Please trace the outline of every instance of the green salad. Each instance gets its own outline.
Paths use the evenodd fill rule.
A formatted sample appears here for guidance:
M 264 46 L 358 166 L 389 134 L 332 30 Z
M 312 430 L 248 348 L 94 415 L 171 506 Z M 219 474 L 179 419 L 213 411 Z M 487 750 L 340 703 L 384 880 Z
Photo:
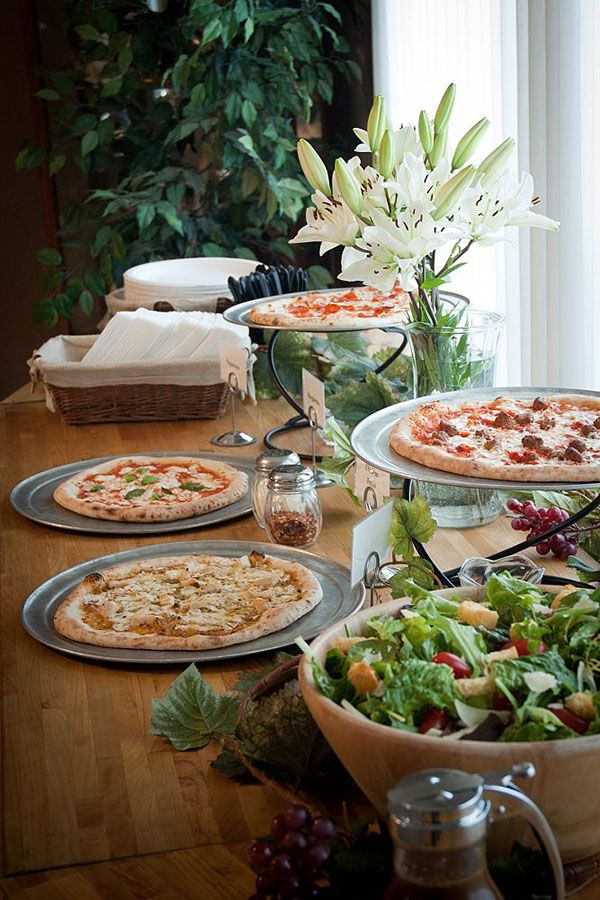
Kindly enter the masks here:
M 600 733 L 600 653 L 600 588 L 589 590 L 568 586 L 553 594 L 503 573 L 491 576 L 480 601 L 444 598 L 412 584 L 408 588 L 412 603 L 393 616 L 371 616 L 364 635 L 343 637 L 327 652 L 324 667 L 311 655 L 313 674 L 317 687 L 324 695 L 359 716 L 401 730 L 452 739 L 516 741 L 556 740 Z

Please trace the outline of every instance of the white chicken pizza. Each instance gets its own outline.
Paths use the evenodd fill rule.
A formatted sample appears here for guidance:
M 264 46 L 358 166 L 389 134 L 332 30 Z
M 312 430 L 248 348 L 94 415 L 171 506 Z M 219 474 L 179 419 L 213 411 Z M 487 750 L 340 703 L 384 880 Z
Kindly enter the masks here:
M 425 404 L 405 416 L 393 426 L 390 436 L 390 447 L 399 455 L 436 469 L 464 475 L 512 481 L 553 482 L 600 482 L 600 397 L 577 395 L 561 395 L 519 399 L 501 396 L 489 401 L 445 402 L 438 401 Z
M 268 300 L 251 308 L 248 317 L 252 323 L 268 327 L 280 327 L 308 331 L 312 329 L 324 330 L 349 329 L 372 326 L 375 322 L 383 327 L 404 321 L 410 297 L 399 286 L 385 293 L 369 287 L 362 287 L 341 291 L 311 292 L 291 297 Z
M 54 492 L 54 500 L 62 506 L 86 517 L 128 522 L 162 522 L 196 516 L 231 504 L 244 496 L 248 488 L 248 478 L 246 474 L 225 463 L 197 457 L 171 457 L 132 456 L 118 458 L 80 471 L 58 486 Z
M 122 564 L 87 575 L 59 606 L 54 617 L 54 627 L 59 634 L 78 642 L 115 648 L 170 650 L 206 650 L 250 641 L 286 627 L 313 609 L 323 597 L 319 581 L 307 568 L 297 563 L 256 552 L 244 556 L 186 555 L 154 558 Z

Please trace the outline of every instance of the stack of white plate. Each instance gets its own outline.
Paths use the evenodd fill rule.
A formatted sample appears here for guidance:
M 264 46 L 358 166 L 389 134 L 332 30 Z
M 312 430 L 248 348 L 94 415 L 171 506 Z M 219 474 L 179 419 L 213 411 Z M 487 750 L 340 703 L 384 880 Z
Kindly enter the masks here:
M 167 302 L 176 310 L 191 310 L 214 311 L 218 298 L 231 296 L 227 283 L 229 277 L 239 278 L 254 271 L 258 263 L 251 260 L 233 258 L 206 257 L 175 259 L 151 262 L 136 266 L 125 272 L 123 295 L 114 298 L 118 303 L 113 312 L 118 309 L 153 308 L 157 302 Z M 111 308 L 110 298 L 107 299 Z

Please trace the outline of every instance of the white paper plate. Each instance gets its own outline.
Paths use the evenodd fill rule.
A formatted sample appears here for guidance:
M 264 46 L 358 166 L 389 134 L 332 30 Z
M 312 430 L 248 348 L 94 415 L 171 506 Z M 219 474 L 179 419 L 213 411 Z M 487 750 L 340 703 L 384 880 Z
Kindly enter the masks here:
M 187 258 L 156 261 L 133 267 L 124 273 L 124 280 L 126 287 L 130 284 L 143 284 L 156 288 L 166 289 L 173 288 L 178 290 L 182 288 L 200 291 L 226 289 L 228 277 L 232 276 L 237 278 L 252 273 L 258 265 L 257 261 L 235 258 L 205 257 L 203 258 Z

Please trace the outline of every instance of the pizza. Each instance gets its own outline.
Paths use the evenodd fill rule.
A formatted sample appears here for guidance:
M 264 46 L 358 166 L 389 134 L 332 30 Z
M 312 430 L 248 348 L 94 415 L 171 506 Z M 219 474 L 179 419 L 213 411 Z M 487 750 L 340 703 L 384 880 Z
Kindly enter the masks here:
M 438 401 L 425 404 L 404 417 L 392 427 L 389 444 L 396 453 L 432 468 L 464 475 L 506 480 L 587 482 L 600 481 L 600 396 L 562 395 L 519 399 L 499 397 L 489 401 L 449 402 Z
M 59 606 L 54 617 L 54 627 L 59 634 L 79 642 L 116 648 L 195 650 L 211 649 L 253 640 L 288 626 L 315 607 L 322 598 L 322 589 L 316 577 L 303 565 L 253 551 L 248 556 L 228 557 L 205 555 L 168 556 L 122 564 L 87 575 Z
M 128 522 L 168 521 L 199 515 L 235 502 L 248 491 L 248 479 L 246 474 L 227 464 L 206 458 L 176 457 L 129 456 L 115 459 L 80 471 L 58 486 L 54 492 L 54 500 L 63 507 L 88 517 Z
M 349 328 L 370 325 L 375 320 L 383 326 L 400 323 L 404 319 L 409 301 L 408 294 L 398 287 L 384 293 L 369 287 L 361 287 L 343 291 L 312 292 L 291 297 L 269 300 L 251 308 L 248 317 L 252 323 L 270 327 L 289 327 L 299 330 Z

